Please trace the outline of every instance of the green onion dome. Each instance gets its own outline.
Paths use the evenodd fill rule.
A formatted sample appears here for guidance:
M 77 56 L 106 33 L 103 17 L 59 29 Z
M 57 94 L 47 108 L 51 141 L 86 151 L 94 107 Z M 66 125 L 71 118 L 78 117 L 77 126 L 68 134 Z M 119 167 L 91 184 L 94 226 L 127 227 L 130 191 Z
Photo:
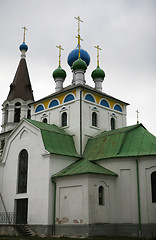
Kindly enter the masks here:
M 93 79 L 100 78 L 103 80 L 105 76 L 105 72 L 98 66 L 97 67 L 92 73 L 91 76 Z
M 56 78 L 60 78 L 65 79 L 66 77 L 66 73 L 64 69 L 63 69 L 59 66 L 55 71 L 54 69 L 53 76 L 54 80 Z
M 84 72 L 87 68 L 87 65 L 85 61 L 84 61 L 80 58 L 79 58 L 72 64 L 72 68 L 75 72 L 75 70 L 84 70 Z

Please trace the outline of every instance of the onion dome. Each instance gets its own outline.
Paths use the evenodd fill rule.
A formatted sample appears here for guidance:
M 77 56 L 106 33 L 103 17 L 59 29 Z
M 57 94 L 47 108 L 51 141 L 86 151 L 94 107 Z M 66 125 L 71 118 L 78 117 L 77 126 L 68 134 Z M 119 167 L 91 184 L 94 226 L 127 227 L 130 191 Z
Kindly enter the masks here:
M 99 78 L 103 80 L 105 76 L 105 73 L 98 65 L 97 68 L 92 72 L 91 77 L 94 79 L 99 79 Z
M 67 61 L 70 67 L 72 67 L 72 64 L 78 59 L 79 55 L 79 45 L 77 45 L 77 47 L 69 53 Z M 81 48 L 80 49 L 80 56 L 83 61 L 85 61 L 85 62 L 87 65 L 88 66 L 90 62 L 90 57 L 88 53 L 88 52 Z
M 63 69 L 59 66 L 55 71 L 54 69 L 53 76 L 54 79 L 59 78 L 65 79 L 66 77 L 66 73 L 64 69 Z
M 80 58 L 79 58 L 75 61 L 74 62 L 72 65 L 72 69 L 75 71 L 76 70 L 84 70 L 84 72 L 87 68 L 87 65 L 85 61 Z
M 24 50 L 26 52 L 28 49 L 28 47 L 25 43 L 24 41 L 19 47 L 20 51 Z

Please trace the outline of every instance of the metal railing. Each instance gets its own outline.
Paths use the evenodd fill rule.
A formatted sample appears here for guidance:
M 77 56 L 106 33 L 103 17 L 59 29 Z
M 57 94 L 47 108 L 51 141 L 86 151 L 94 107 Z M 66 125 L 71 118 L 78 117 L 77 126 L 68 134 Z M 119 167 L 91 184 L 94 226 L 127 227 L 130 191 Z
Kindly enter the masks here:
M 15 212 L 1 212 L 0 215 L 0 225 L 5 224 L 15 224 L 16 220 L 16 217 Z

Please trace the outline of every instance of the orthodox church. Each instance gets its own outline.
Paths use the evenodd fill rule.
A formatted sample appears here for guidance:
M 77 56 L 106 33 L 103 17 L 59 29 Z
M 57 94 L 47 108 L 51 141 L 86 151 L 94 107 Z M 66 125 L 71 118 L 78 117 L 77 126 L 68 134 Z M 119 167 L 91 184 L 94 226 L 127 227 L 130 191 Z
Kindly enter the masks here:
M 156 237 L 156 138 L 141 124 L 126 126 L 127 109 L 128 103 L 102 92 L 102 85 L 106 73 L 99 67 L 99 46 L 97 46 L 97 66 L 91 75 L 96 87 L 88 86 L 85 77 L 85 73 L 90 62 L 90 55 L 80 45 L 80 18 L 78 17 L 78 46 L 69 53 L 67 61 L 73 75 L 70 86 L 62 87 L 66 77 L 66 72 L 61 66 L 61 48 L 59 44 L 59 66 L 53 73 L 55 84 L 55 92 L 35 102 L 26 61 L 26 54 L 28 47 L 25 42 L 25 27 L 23 42 L 20 46 L 21 58 L 7 97 L 2 106 L 2 130 L 0 134 L 0 234 L 18 235 L 18 226 L 27 226 L 33 233 L 38 235 L 91 236 L 104 235 L 144 237 Z

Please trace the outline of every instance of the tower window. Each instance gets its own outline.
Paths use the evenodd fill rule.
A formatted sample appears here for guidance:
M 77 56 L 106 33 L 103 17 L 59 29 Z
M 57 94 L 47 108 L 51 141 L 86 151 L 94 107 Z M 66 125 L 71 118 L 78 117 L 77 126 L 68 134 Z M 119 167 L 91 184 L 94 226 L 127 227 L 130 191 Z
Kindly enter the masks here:
M 20 122 L 21 106 L 21 103 L 17 102 L 16 104 L 15 102 L 15 106 L 14 117 L 14 122 Z
M 92 112 L 92 126 L 98 127 L 97 126 L 97 113 L 96 112 Z
M 62 120 L 61 118 L 62 122 L 62 127 L 67 126 L 67 113 L 65 112 L 63 112 L 61 116 Z
M 20 152 L 19 157 L 18 173 L 18 187 L 17 192 L 20 193 L 26 193 L 27 191 L 27 179 L 28 163 L 28 152 L 24 149 Z
M 30 119 L 31 119 L 31 111 L 32 110 L 28 109 L 27 114 L 27 118 Z
M 114 130 L 115 128 L 115 119 L 113 118 L 111 118 L 111 123 L 110 121 L 111 125 L 111 130 Z
M 151 178 L 151 184 L 152 198 L 152 203 L 156 203 L 156 171 L 154 171 L 153 173 L 152 171 Z
M 105 187 L 101 186 L 98 188 L 98 193 L 99 205 L 104 205 L 104 188 Z
M 7 123 L 8 121 L 8 103 L 5 107 L 5 114 L 4 123 Z

